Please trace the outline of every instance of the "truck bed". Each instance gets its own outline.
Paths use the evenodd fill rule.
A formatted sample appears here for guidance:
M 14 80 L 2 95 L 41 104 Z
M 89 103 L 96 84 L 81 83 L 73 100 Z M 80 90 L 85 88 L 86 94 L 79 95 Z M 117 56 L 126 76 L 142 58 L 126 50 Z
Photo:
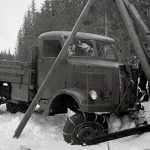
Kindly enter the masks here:
M 1 61 L 0 62 L 0 81 L 4 82 L 8 82 L 20 84 L 30 84 L 30 66 L 32 66 L 28 63 L 23 62 L 11 61 L 7 61 L 3 60 Z

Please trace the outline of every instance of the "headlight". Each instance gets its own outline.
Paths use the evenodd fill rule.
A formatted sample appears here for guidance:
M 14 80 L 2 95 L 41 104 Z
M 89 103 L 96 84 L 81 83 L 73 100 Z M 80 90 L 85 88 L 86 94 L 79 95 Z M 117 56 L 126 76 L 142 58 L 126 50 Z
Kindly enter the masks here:
M 96 100 L 97 99 L 97 95 L 96 91 L 92 90 L 89 92 L 89 95 L 92 100 Z

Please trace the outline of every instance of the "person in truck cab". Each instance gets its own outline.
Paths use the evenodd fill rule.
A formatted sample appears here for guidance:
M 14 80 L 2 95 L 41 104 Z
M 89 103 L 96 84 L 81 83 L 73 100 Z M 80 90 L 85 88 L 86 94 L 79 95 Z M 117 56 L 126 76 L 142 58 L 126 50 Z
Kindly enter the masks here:
M 75 54 L 76 45 L 73 43 L 71 43 L 68 49 L 68 55 L 70 56 L 74 56 Z
M 71 43 L 68 49 L 69 56 L 94 56 L 95 54 L 94 55 L 94 50 L 92 46 L 88 43 L 81 40 L 76 40 L 72 43 Z

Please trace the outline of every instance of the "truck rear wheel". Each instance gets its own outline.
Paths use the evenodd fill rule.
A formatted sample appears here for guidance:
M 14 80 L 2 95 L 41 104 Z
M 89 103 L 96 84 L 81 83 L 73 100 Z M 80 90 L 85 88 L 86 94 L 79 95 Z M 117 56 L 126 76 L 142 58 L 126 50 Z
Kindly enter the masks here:
M 102 115 L 100 116 L 96 115 L 93 113 L 86 113 L 78 112 L 78 113 L 69 118 L 68 119 L 65 125 L 63 130 L 63 134 L 64 140 L 68 143 L 72 144 L 83 145 L 85 143 L 87 138 L 91 138 L 101 134 L 102 135 L 107 134 L 108 132 L 108 126 L 106 121 Z
M 6 107 L 8 112 L 12 113 L 16 113 L 19 112 L 25 113 L 29 106 L 27 105 L 29 104 L 24 103 L 20 103 L 18 104 L 10 102 L 8 102 L 7 104 L 6 102 Z
M 7 104 L 6 102 L 6 107 L 8 112 L 13 113 L 17 113 L 19 111 L 19 107 L 18 104 L 9 102 Z

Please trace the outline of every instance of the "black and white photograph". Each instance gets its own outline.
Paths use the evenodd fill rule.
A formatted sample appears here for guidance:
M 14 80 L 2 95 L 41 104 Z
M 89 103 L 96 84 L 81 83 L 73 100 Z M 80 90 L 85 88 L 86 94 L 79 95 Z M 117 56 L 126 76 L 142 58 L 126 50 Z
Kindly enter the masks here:
M 150 0 L 12 0 L 0 0 L 0 101 L 0 150 L 104 150 L 150 150 L 150 46 Z

